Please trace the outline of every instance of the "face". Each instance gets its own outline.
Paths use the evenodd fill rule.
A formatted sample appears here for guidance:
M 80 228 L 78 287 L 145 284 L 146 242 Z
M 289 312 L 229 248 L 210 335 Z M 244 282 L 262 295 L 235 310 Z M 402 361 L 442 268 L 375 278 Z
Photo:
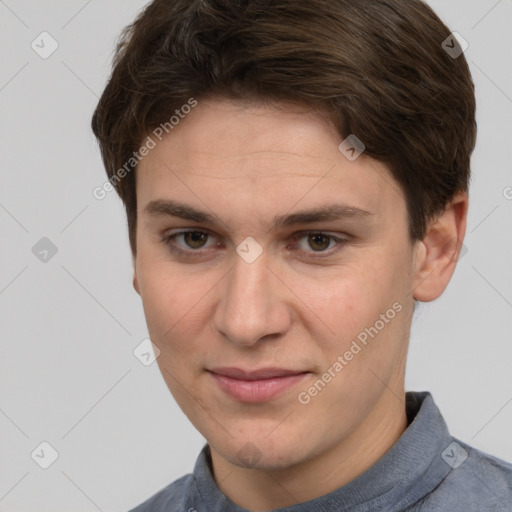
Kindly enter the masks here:
M 409 242 L 406 205 L 400 188 L 384 165 L 363 154 L 352 161 L 338 147 L 342 139 L 321 113 L 290 105 L 243 104 L 221 99 L 202 101 L 150 151 L 137 168 L 137 228 L 134 285 L 142 299 L 150 337 L 161 353 L 157 360 L 164 379 L 180 407 L 217 453 L 235 465 L 276 469 L 289 467 L 328 452 L 365 426 L 380 423 L 388 410 L 397 411 L 396 393 L 403 392 L 404 369 L 413 305 L 415 246 Z

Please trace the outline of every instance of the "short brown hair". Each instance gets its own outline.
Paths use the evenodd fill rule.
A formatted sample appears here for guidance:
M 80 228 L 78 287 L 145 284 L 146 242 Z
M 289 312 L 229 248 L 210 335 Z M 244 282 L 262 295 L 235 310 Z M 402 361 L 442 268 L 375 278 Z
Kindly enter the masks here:
M 450 35 L 450 31 L 426 3 L 418 0 L 155 0 L 148 4 L 133 23 L 124 29 L 117 45 L 112 73 L 92 118 L 92 128 L 98 140 L 107 174 L 125 204 L 132 253 L 136 254 L 136 217 L 135 172 L 115 173 L 128 162 L 135 169 L 133 154 L 150 131 L 169 120 L 176 110 L 193 98 L 197 101 L 209 97 L 271 101 L 295 101 L 323 109 L 344 139 L 352 133 L 365 144 L 365 154 L 386 164 L 403 190 L 408 210 L 410 237 L 412 241 L 424 238 L 429 221 L 441 212 L 457 192 L 469 190 L 470 156 L 475 144 L 476 134 L 474 85 L 464 54 L 457 57 L 444 50 L 443 43 Z M 461 47 L 453 35 L 449 46 Z

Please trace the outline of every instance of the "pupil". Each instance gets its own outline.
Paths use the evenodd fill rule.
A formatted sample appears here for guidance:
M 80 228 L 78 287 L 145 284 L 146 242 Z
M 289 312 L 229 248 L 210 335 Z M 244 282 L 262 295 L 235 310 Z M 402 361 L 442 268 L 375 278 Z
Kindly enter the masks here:
M 207 235 L 205 233 L 195 232 L 187 232 L 185 235 L 186 241 L 189 246 L 196 248 L 201 247 L 202 243 Z
M 320 249 L 323 250 L 329 246 L 329 237 L 325 235 L 321 234 L 313 234 L 315 235 L 310 235 L 310 240 L 313 240 L 313 245 L 317 245 L 317 249 L 319 244 L 321 246 Z M 323 239 L 325 243 L 326 240 L 328 244 L 322 244 L 319 240 Z

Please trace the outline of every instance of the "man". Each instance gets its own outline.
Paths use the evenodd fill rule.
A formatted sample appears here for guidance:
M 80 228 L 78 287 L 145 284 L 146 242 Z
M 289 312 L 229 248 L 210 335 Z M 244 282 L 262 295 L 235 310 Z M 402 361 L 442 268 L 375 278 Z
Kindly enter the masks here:
M 458 41 L 427 5 L 418 0 L 316 1 L 154 0 L 124 33 L 116 53 L 113 72 L 93 117 L 93 130 L 99 141 L 107 173 L 125 204 L 134 266 L 133 288 L 140 294 L 160 370 L 177 403 L 207 441 L 191 475 L 183 476 L 133 511 L 239 511 L 249 510 L 324 511 L 512 511 L 512 465 L 453 439 L 429 392 L 405 392 L 403 381 L 414 303 L 433 301 L 443 293 L 454 272 L 466 227 L 470 157 L 476 137 L 474 86 Z

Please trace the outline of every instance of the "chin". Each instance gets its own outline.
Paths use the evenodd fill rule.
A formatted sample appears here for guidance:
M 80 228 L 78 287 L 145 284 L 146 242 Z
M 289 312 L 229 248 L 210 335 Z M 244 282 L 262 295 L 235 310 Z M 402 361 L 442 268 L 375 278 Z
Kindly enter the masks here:
M 263 437 L 245 435 L 243 440 L 239 438 L 234 440 L 227 446 L 215 446 L 216 451 L 223 457 L 232 464 L 245 469 L 255 469 L 269 471 L 286 469 L 303 461 L 306 457 L 307 451 L 304 446 L 303 442 L 298 445 L 290 441 L 290 436 L 275 437 L 273 440 Z M 288 442 L 284 442 L 287 438 Z

